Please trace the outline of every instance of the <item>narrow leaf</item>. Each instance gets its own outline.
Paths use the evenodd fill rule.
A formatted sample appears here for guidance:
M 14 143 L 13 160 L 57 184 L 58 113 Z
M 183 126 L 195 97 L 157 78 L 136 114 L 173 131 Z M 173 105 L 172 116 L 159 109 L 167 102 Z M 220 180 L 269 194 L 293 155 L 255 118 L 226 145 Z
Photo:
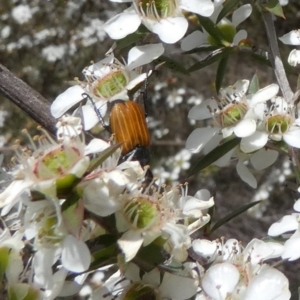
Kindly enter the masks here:
M 222 9 L 217 18 L 216 23 L 217 24 L 229 13 L 234 9 L 234 7 L 238 5 L 240 1 L 241 0 L 227 0 L 225 3 L 225 4 Z
M 229 57 L 229 55 L 220 60 L 220 62 L 218 66 L 216 77 L 216 89 L 217 93 L 218 93 L 222 85 L 223 80 L 225 75 L 226 69 L 228 63 Z
M 221 47 L 217 46 L 202 46 L 197 48 L 181 53 L 184 54 L 190 54 L 206 52 L 213 52 L 219 49 Z
M 187 70 L 190 72 L 192 72 L 203 68 L 214 63 L 215 62 L 220 60 L 225 57 L 227 57 L 230 53 L 234 51 L 234 48 L 228 47 L 224 48 L 221 48 L 216 51 L 213 52 L 203 59 L 204 60 L 199 61 L 193 65 Z
M 186 68 L 177 61 L 165 56 L 161 56 L 155 60 L 154 61 L 155 65 L 157 65 L 163 63 L 165 63 L 162 65 L 176 72 L 183 73 L 181 74 L 189 75 L 189 72 L 185 69 Z
M 248 93 L 249 92 L 251 94 L 255 94 L 259 89 L 259 80 L 257 74 L 258 73 L 255 73 L 251 80 L 249 87 Z
M 222 41 L 224 40 L 224 37 L 222 33 L 212 20 L 206 17 L 201 17 L 203 16 L 197 15 L 198 18 L 202 27 L 207 31 L 211 38 L 213 38 L 215 43 L 221 45 L 222 45 Z
M 297 79 L 297 90 L 300 90 L 300 74 Z
M 218 146 L 206 155 L 199 161 L 196 164 L 189 172 L 187 177 L 189 177 L 199 172 L 203 169 L 210 165 L 217 160 L 223 156 L 232 149 L 237 146 L 240 142 L 240 138 L 236 137 Z
M 285 19 L 285 18 L 282 7 L 281 6 L 278 0 L 269 0 L 271 1 L 267 1 L 261 5 L 267 11 L 268 11 L 274 15 Z
M 90 173 L 103 163 L 106 159 L 114 153 L 117 149 L 121 147 L 121 143 L 117 143 L 109 147 L 103 151 L 95 158 L 91 160 L 90 165 L 86 173 Z
M 213 226 L 210 231 L 210 234 L 223 225 L 227 223 L 234 218 L 240 215 L 246 211 L 250 208 L 256 205 L 262 201 L 263 200 L 259 200 L 259 201 L 252 202 L 247 204 L 243 206 L 238 208 L 220 220 L 216 222 Z
M 126 47 L 130 46 L 134 44 L 144 37 L 149 31 L 144 26 L 140 26 L 137 31 L 133 33 L 128 35 L 122 39 L 116 41 L 116 49 L 119 50 L 120 50 Z

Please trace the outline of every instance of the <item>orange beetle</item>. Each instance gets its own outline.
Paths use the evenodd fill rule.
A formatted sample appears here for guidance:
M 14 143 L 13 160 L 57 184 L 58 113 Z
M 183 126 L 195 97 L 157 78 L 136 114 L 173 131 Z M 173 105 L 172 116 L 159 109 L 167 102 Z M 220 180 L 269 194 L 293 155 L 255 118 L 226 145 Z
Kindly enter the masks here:
M 115 140 L 122 143 L 122 154 L 125 160 L 128 156 L 133 155 L 132 160 L 138 160 L 142 166 L 148 165 L 150 160 L 149 145 L 150 147 L 150 136 L 148 128 L 146 122 L 145 118 L 145 114 L 142 108 L 138 103 L 131 101 L 120 101 L 114 101 L 111 111 L 110 116 L 110 125 L 111 131 L 115 136 Z

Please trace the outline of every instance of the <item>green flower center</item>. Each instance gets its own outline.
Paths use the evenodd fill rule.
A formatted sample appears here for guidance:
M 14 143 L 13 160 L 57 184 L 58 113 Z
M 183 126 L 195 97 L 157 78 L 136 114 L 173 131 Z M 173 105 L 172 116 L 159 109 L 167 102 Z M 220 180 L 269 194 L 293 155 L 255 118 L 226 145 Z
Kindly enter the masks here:
M 217 120 L 219 124 L 222 128 L 224 128 L 235 125 L 236 124 L 244 117 L 248 109 L 248 107 L 246 103 L 240 102 L 236 102 L 236 103 L 229 105 L 229 107 L 222 110 L 219 114 Z
M 55 232 L 55 231 L 57 224 L 57 220 L 56 216 L 52 216 L 54 217 L 48 217 L 43 223 L 38 232 L 38 239 L 41 240 L 42 243 L 49 244 L 53 244 L 60 243 L 61 241 L 61 237 L 57 236 Z
M 127 219 L 135 228 L 140 229 L 144 229 L 150 226 L 156 221 L 159 216 L 159 214 L 157 206 L 153 203 L 151 203 L 148 199 L 144 198 L 136 198 L 129 202 L 125 208 L 125 214 L 127 218 Z
M 229 43 L 232 43 L 236 34 L 236 28 L 229 23 L 225 23 L 217 25 L 218 29 L 220 30 L 225 41 Z M 208 43 L 213 46 L 220 46 L 220 42 L 219 42 L 211 36 L 209 36 L 208 39 Z
M 291 124 L 291 118 L 286 115 L 277 115 L 270 117 L 267 119 L 266 126 L 266 130 L 271 134 L 282 134 L 286 132 L 289 128 Z
M 173 15 L 177 8 L 177 4 L 176 0 L 135 0 L 134 2 L 136 9 L 141 16 L 156 20 L 163 19 L 161 18 L 166 18 Z
M 125 88 L 129 81 L 127 74 L 124 71 L 120 70 L 115 70 L 104 77 L 100 79 L 94 83 L 93 91 L 94 95 L 95 95 L 101 98 L 107 99 L 112 97 L 119 93 Z
M 36 177 L 42 180 L 52 179 L 54 177 L 59 177 L 65 175 L 75 164 L 80 158 L 80 152 L 77 148 L 71 147 L 65 147 L 61 145 L 60 147 L 47 153 L 40 158 L 37 162 L 34 169 L 34 173 Z
M 128 290 L 127 290 L 122 298 L 122 300 L 158 300 L 159 298 L 155 290 L 149 285 L 141 283 L 134 283 L 136 284 L 132 284 Z

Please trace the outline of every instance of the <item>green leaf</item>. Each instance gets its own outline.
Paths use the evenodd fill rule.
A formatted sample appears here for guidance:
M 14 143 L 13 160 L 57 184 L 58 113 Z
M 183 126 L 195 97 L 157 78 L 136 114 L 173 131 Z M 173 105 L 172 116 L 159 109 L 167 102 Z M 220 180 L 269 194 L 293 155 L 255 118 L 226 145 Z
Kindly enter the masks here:
M 105 234 L 87 242 L 87 246 L 88 246 L 91 252 L 93 259 L 88 271 L 92 270 L 111 264 L 117 263 L 118 248 L 117 247 L 117 241 L 115 236 L 109 234 Z
M 259 80 L 257 74 L 255 73 L 251 80 L 249 87 L 249 88 L 248 92 L 251 94 L 255 94 L 259 89 Z
M 240 215 L 244 212 L 248 210 L 250 208 L 256 205 L 262 201 L 263 200 L 258 200 L 260 201 L 255 201 L 247 204 L 243 206 L 238 208 L 220 220 L 216 222 L 213 226 L 210 231 L 210 234 L 223 225 L 227 223 L 234 218 Z
M 221 60 L 222 58 L 227 57 L 230 53 L 234 51 L 235 48 L 227 47 L 225 48 L 221 48 L 215 51 L 210 54 L 205 58 L 203 60 L 199 61 L 193 65 L 187 70 L 190 72 L 192 72 L 203 68 L 214 63 L 215 62 Z
M 189 177 L 199 172 L 203 169 L 210 165 L 217 160 L 223 156 L 239 144 L 241 139 L 236 137 L 235 137 L 231 139 L 218 146 L 211 151 L 200 160 L 195 165 L 189 172 L 187 177 Z
M 211 37 L 212 38 L 213 38 L 215 43 L 220 45 L 221 46 L 224 39 L 224 37 L 222 33 L 212 20 L 206 17 L 205 17 L 198 15 L 197 16 L 198 18 L 202 27 L 206 30 Z
M 149 271 L 151 270 L 158 265 L 163 263 L 168 258 L 166 253 L 164 254 L 163 246 L 161 244 L 160 238 L 159 238 L 153 242 L 149 245 L 140 249 L 133 261 L 137 263 L 144 271 Z M 157 242 L 155 241 L 160 240 Z
M 236 6 L 239 4 L 240 0 L 228 0 L 224 2 L 226 3 L 225 4 L 222 9 L 217 18 L 216 23 L 217 25 L 225 16 L 226 18 L 227 14 L 231 12 L 234 8 Z
M 67 229 L 73 236 L 78 237 L 80 234 L 80 232 L 83 220 L 84 214 L 84 206 L 83 199 L 81 198 L 77 199 L 78 197 L 73 192 L 73 196 L 72 199 L 68 199 L 63 203 L 62 208 L 62 217 L 65 225 Z
M 110 156 L 119 148 L 120 148 L 122 144 L 121 143 L 117 143 L 117 144 L 112 145 L 100 153 L 99 154 L 96 158 L 92 159 L 88 168 L 86 172 L 87 173 L 89 174 L 90 173 L 93 171 L 99 166 Z
M 0 287 L 3 280 L 3 277 L 5 273 L 8 263 L 9 258 L 10 248 L 4 246 L 0 248 Z M 0 289 L 1 291 L 1 287 Z
M 300 88 L 300 75 L 298 75 L 297 82 L 297 88 L 295 89 L 299 90 Z
M 181 74 L 189 75 L 189 72 L 185 69 L 186 68 L 177 61 L 165 56 L 161 56 L 155 60 L 154 61 L 155 65 L 157 65 L 163 63 L 165 63 L 162 65 L 176 72 L 183 73 Z
M 278 0 L 270 0 L 260 5 L 267 11 L 268 11 L 274 15 L 285 19 L 284 12 L 283 14 L 283 10 Z
M 229 57 L 229 55 L 220 60 L 220 62 L 218 66 L 216 77 L 216 89 L 217 93 L 218 93 L 222 85 L 223 80 L 226 72 L 226 68 L 228 63 Z
M 212 52 L 216 51 L 221 47 L 219 46 L 202 46 L 197 48 L 181 53 L 185 55 L 186 54 L 190 54 L 206 52 Z
M 137 31 L 133 33 L 128 35 L 122 39 L 116 41 L 116 49 L 119 50 L 120 50 L 126 47 L 130 46 L 134 44 L 144 37 L 149 32 L 146 27 L 142 26 L 140 26 Z

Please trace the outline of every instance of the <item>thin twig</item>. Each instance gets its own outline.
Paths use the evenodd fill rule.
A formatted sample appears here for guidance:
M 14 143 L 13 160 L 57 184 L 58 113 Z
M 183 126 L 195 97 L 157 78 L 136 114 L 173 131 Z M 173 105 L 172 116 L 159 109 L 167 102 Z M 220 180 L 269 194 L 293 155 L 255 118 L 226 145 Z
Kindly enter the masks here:
M 269 44 L 270 50 L 270 60 L 274 70 L 276 78 L 282 92 L 284 98 L 287 102 L 292 104 L 293 98 L 293 93 L 290 87 L 282 61 L 279 50 L 276 33 L 273 20 L 272 14 L 268 12 L 262 12 L 262 16 L 265 26 Z
M 19 107 L 29 115 L 32 119 L 38 123 L 48 131 L 53 134 L 57 131 L 55 126 L 56 122 L 54 118 L 50 115 L 50 105 L 45 98 L 32 88 L 23 81 L 14 75 L 6 68 L 0 64 L 0 93 L 4 94 L 7 98 Z

